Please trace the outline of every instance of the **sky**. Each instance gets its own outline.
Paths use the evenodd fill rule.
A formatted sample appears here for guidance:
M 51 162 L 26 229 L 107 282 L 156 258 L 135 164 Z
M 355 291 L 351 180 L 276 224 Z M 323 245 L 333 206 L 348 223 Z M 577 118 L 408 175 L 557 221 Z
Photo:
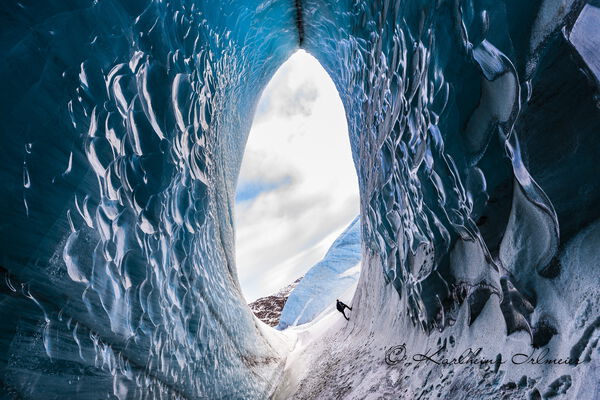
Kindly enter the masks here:
M 352 158 L 343 106 L 333 82 L 316 59 L 301 49 L 281 66 L 265 89 L 259 102 L 247 143 L 237 187 L 235 216 L 236 230 L 236 261 L 241 287 L 247 301 L 275 293 L 301 276 L 324 256 L 330 245 L 359 212 L 358 182 Z

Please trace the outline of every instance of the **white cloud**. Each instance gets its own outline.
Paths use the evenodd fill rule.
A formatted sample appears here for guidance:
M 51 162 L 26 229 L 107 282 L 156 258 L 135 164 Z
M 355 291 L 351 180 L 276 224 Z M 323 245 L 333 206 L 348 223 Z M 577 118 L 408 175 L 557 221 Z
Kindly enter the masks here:
M 274 292 L 301 276 L 322 257 L 337 235 L 358 213 L 359 207 L 357 179 L 351 155 L 343 106 L 333 83 L 318 61 L 304 51 L 298 51 L 277 72 L 263 93 L 248 140 L 238 183 L 238 189 L 257 182 L 264 190 L 245 197 L 236 205 L 236 228 L 237 268 L 243 291 L 248 301 Z

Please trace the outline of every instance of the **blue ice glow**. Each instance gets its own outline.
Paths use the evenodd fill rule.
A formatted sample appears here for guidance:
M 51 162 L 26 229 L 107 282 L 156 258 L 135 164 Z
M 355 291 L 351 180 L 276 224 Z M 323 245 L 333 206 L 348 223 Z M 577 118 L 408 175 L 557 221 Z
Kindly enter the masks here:
M 600 147 L 598 1 L 552 0 L 529 1 L 351 0 L 80 0 L 74 1 L 2 0 L 0 16 L 0 298 L 0 395 L 13 399 L 271 399 L 282 381 L 291 344 L 285 334 L 262 326 L 249 311 L 239 283 L 255 277 L 256 287 L 285 286 L 289 273 L 311 249 L 306 244 L 325 238 L 334 226 L 344 227 L 355 215 L 356 196 L 344 196 L 342 188 L 316 179 L 338 174 L 305 158 L 307 153 L 331 160 L 336 147 L 325 132 L 296 152 L 317 177 L 306 182 L 293 167 L 277 178 L 290 177 L 290 184 L 258 195 L 257 216 L 269 209 L 278 211 L 259 230 L 265 234 L 253 243 L 239 218 L 252 218 L 250 199 L 235 207 L 235 192 L 243 157 L 252 155 L 248 133 L 266 121 L 263 112 L 251 126 L 260 97 L 273 75 L 300 47 L 319 61 L 339 92 L 359 188 L 363 259 L 351 320 L 321 327 L 335 330 L 305 366 L 315 384 L 299 387 L 323 392 L 299 393 L 298 398 L 375 397 L 389 393 L 407 398 L 564 398 L 591 400 L 598 399 L 600 307 L 599 289 Z M 523 365 L 522 369 L 457 367 L 444 376 L 431 367 L 399 373 L 363 374 L 382 362 L 383 347 L 400 339 L 408 344 L 448 343 L 447 350 L 465 349 L 482 340 L 490 354 L 547 347 L 550 354 L 580 358 L 578 366 Z M 285 122 L 327 108 L 311 105 L 315 94 L 309 86 L 276 105 L 281 132 L 298 125 Z M 280 212 L 270 195 L 285 190 L 293 212 Z M 292 259 L 277 252 L 300 242 Z M 244 268 L 240 260 L 254 260 L 256 265 Z

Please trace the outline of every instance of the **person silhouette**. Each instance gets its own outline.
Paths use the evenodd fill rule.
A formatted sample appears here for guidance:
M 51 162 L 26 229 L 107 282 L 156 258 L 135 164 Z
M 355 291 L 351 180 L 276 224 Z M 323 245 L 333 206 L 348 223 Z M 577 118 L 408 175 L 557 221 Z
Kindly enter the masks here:
M 342 302 L 338 299 L 336 299 L 336 307 L 339 312 L 343 314 L 344 318 L 349 321 L 349 317 L 346 316 L 345 311 L 346 308 L 352 311 L 352 307 L 347 306 L 346 304 Z

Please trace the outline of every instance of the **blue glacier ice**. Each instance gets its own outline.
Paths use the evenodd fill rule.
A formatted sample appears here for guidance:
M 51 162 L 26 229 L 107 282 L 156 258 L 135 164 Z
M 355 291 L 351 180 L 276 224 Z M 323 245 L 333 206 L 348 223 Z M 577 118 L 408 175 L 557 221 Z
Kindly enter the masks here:
M 599 398 L 600 272 L 598 221 L 600 214 L 600 132 L 599 61 L 594 46 L 600 42 L 600 5 L 597 0 L 340 0 L 335 2 L 316 0 L 4 0 L 0 5 L 0 181 L 3 187 L 0 205 L 0 395 L 10 399 L 161 399 L 366 398 L 379 395 L 405 399 Z M 248 132 L 260 94 L 278 67 L 299 47 L 315 56 L 333 79 L 344 105 L 361 198 L 362 270 L 353 300 L 352 318 L 346 325 L 332 324 L 297 369 L 289 356 L 295 346 L 284 333 L 268 329 L 253 317 L 241 294 L 236 269 L 233 219 L 236 182 Z M 579 365 L 459 366 L 442 370 L 428 363 L 397 369 L 382 362 L 386 347 L 403 343 L 415 350 L 440 344 L 450 356 L 469 346 L 482 346 L 489 357 L 546 349 L 552 357 L 571 357 Z
M 308 323 L 325 310 L 335 304 L 337 298 L 341 298 L 358 280 L 360 273 L 361 249 L 360 226 L 360 220 L 357 216 L 334 242 L 328 250 L 323 259 L 309 269 L 302 279 L 289 295 L 281 313 L 278 329 L 284 329 L 290 326 Z

